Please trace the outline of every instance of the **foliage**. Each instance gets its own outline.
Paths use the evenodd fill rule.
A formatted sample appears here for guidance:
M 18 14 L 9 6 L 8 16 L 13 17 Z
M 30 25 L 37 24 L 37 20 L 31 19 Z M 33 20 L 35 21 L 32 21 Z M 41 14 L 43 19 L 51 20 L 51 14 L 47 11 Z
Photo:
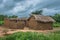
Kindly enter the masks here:
M 11 16 L 8 17 L 10 18 L 17 18 L 19 16 L 13 15 Z
M 3 21 L 5 17 L 6 18 L 9 16 L 5 15 L 0 15 L 0 21 Z
M 0 25 L 3 25 L 4 23 L 4 21 L 0 21 Z
M 53 22 L 53 27 L 60 27 L 60 23 L 59 22 L 55 22 L 54 24 Z
M 0 40 L 60 40 L 60 33 L 59 35 L 60 31 L 58 32 L 56 32 L 48 34 L 45 35 L 41 33 L 31 32 L 21 32 L 15 33 L 11 35 L 0 38 Z
M 56 14 L 53 16 L 51 17 L 57 21 L 55 22 L 60 22 L 60 14 Z
M 39 11 L 32 12 L 32 14 L 38 14 L 42 15 L 43 10 L 39 10 Z
M 7 15 L 0 15 L 0 25 L 3 25 L 4 23 L 4 18 L 17 18 L 18 16 L 13 15 L 8 17 Z
M 60 14 L 56 14 L 53 16 L 49 16 L 51 17 L 57 22 L 53 23 L 53 27 L 60 27 Z
M 19 16 L 14 15 L 10 16 L 4 15 L 0 15 L 0 21 L 4 21 L 4 18 L 17 18 Z
M 17 18 L 19 16 L 14 15 L 10 16 L 4 15 L 0 15 L 0 25 L 3 25 L 4 23 L 4 18 Z

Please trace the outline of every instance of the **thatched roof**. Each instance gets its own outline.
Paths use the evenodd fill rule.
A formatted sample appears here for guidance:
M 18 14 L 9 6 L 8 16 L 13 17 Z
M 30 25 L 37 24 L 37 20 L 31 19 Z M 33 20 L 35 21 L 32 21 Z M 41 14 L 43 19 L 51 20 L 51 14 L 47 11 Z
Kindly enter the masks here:
M 43 22 L 54 22 L 56 21 L 52 18 L 48 16 L 38 15 L 31 15 L 35 17 L 35 20 Z

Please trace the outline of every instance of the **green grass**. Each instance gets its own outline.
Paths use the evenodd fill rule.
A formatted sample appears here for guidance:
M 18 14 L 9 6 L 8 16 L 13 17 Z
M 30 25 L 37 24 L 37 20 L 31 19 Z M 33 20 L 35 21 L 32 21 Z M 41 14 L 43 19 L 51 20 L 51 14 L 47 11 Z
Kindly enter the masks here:
M 4 21 L 0 21 L 0 25 L 3 25 L 4 23 Z
M 56 22 L 57 23 L 53 23 L 53 27 L 60 27 L 60 23 Z
M 11 35 L 0 38 L 0 40 L 60 40 L 60 31 L 52 33 L 49 34 L 46 34 L 46 35 L 42 33 L 30 32 L 18 32 Z

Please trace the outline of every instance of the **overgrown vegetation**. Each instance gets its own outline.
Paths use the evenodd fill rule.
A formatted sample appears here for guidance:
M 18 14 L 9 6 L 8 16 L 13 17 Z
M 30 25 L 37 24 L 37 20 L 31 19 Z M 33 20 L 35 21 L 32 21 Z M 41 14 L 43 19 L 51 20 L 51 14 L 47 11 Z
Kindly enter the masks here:
M 32 12 L 32 14 L 41 15 L 42 15 L 43 10 L 39 10 L 39 11 Z
M 60 14 L 56 14 L 53 16 L 52 17 L 56 22 L 60 22 Z
M 17 18 L 19 16 L 14 15 L 10 16 L 4 15 L 0 15 L 0 26 L 4 24 L 4 18 Z
M 0 21 L 0 25 L 3 25 L 4 23 L 4 21 Z
M 60 31 L 57 32 L 52 33 L 48 34 L 45 34 L 33 32 L 21 32 L 15 33 L 11 35 L 0 38 L 0 40 L 60 40 L 60 33 L 59 35 Z
M 50 16 L 57 22 L 53 23 L 53 27 L 60 27 L 60 14 L 55 14 L 54 16 Z
M 59 22 L 55 22 L 54 24 L 53 22 L 53 27 L 60 27 L 60 23 Z

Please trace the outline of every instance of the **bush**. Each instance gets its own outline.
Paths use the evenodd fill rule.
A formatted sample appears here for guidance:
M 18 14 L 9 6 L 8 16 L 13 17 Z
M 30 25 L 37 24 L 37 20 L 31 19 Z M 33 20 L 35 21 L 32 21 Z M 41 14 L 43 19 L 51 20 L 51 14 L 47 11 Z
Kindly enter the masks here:
M 4 38 L 0 38 L 0 40 L 60 40 L 60 35 L 58 33 L 60 32 L 57 32 L 49 34 L 44 35 L 44 34 L 33 32 L 17 32 L 19 33 L 15 33 L 11 35 L 3 37 Z
M 54 23 L 53 22 L 53 27 L 60 27 L 60 23 L 58 22 Z
M 3 25 L 4 23 L 4 21 L 0 21 L 0 25 Z

